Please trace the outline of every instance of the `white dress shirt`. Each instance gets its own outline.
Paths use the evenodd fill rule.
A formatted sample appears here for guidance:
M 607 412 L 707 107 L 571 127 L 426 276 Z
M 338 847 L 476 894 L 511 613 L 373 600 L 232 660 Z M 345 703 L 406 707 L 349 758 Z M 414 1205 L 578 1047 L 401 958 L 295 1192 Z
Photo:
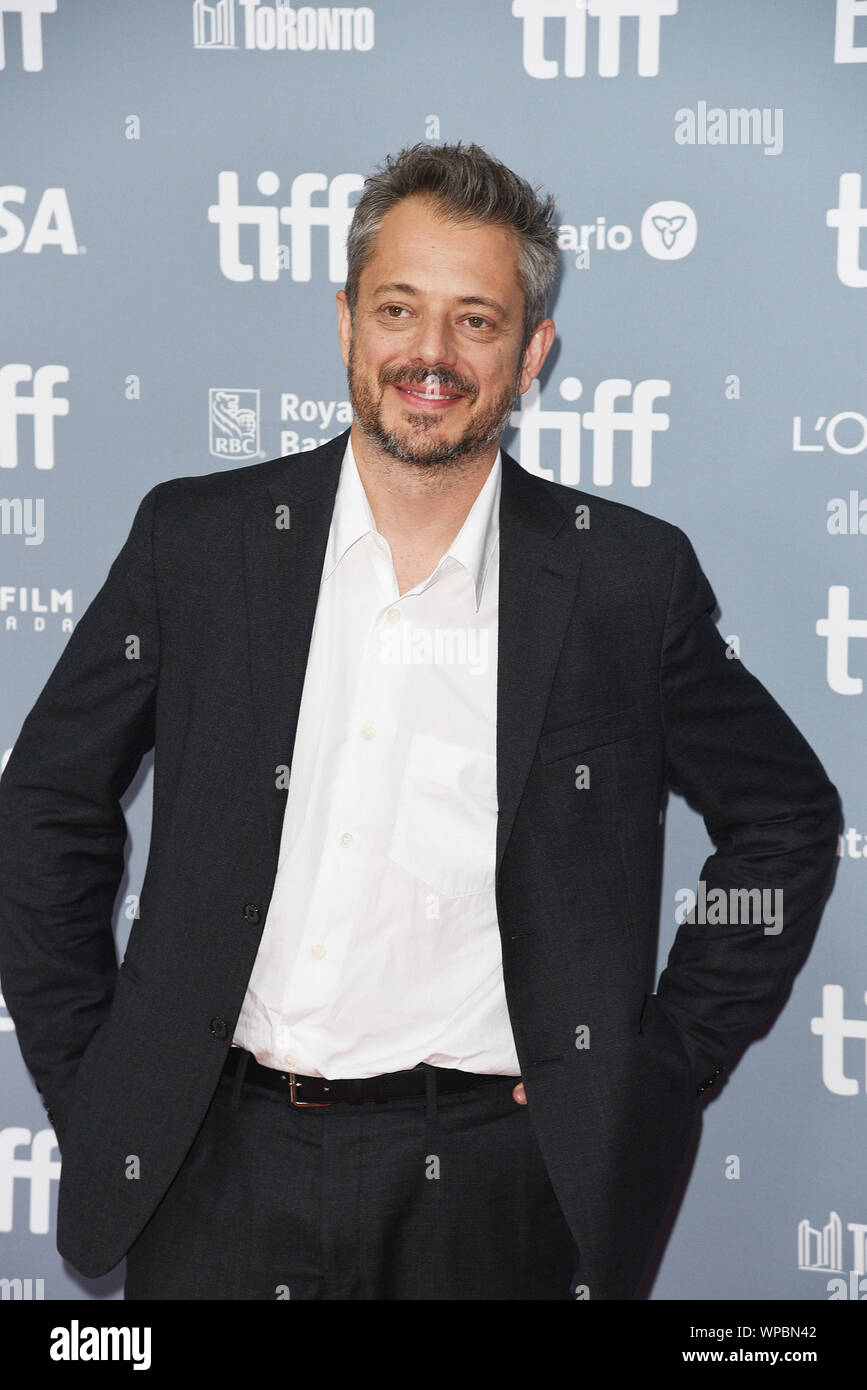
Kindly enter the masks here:
M 494 887 L 497 818 L 496 745 L 500 452 L 458 535 L 428 578 L 400 596 L 389 544 L 378 531 L 347 440 L 325 556 L 298 721 L 273 895 L 233 1041 L 271 1068 L 327 1078 L 365 1077 L 412 1068 L 420 1062 L 484 1073 L 520 1075 L 504 990 Z

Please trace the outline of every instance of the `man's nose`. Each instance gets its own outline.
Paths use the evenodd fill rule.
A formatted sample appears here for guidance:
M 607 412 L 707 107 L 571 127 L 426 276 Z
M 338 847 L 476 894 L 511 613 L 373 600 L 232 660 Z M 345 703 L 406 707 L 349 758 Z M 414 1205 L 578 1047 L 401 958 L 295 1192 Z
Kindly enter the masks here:
M 426 316 L 419 323 L 413 336 L 412 351 L 413 355 L 420 364 L 436 364 L 451 365 L 456 359 L 456 347 L 453 330 L 447 318 L 436 316 Z

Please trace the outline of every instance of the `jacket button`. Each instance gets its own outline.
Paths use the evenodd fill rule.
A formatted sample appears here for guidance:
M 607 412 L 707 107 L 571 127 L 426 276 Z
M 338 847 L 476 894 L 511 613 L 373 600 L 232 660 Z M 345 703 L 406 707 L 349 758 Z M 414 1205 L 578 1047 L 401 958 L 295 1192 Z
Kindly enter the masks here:
M 249 903 L 244 906 L 243 911 L 244 918 L 248 923 L 255 924 L 259 923 L 261 914 L 259 909 L 254 903 Z
M 213 1017 L 210 1022 L 210 1029 L 212 1036 L 220 1040 L 224 1040 L 228 1035 L 229 1029 L 225 1020 L 218 1017 Z

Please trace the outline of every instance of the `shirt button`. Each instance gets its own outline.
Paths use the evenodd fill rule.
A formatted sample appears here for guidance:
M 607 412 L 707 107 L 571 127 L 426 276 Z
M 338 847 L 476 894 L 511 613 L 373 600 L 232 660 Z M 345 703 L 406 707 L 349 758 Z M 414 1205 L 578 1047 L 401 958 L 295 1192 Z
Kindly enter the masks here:
M 387 610 L 385 615 L 388 622 L 393 623 L 400 621 L 400 611 L 396 608 L 392 608 Z
M 316 959 L 322 959 L 326 954 L 326 949 L 324 945 L 317 944 L 311 948 L 311 955 Z
M 285 1063 L 291 1067 L 296 1063 L 297 1059 L 296 1055 L 291 1053 L 284 1054 L 282 1059 Z
M 378 548 L 383 551 L 387 549 L 387 544 L 383 537 L 377 534 L 375 537 L 375 542 Z
M 339 843 L 344 847 L 350 847 L 353 843 L 353 838 L 352 834 L 348 832 L 344 832 L 339 837 Z
M 362 736 L 367 740 L 372 740 L 375 736 L 375 728 L 371 725 L 365 725 L 362 729 Z

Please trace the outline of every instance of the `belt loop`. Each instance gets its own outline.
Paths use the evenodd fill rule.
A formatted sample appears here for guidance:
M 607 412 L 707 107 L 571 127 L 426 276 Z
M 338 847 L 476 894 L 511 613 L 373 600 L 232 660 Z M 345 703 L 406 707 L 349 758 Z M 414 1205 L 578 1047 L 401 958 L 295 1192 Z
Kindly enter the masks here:
M 251 1054 L 244 1049 L 237 1048 L 241 1055 L 236 1065 L 230 1100 L 230 1110 L 236 1110 L 239 1102 L 240 1093 L 247 1067 Z
M 429 1125 L 435 1125 L 438 1119 L 436 1073 L 433 1067 L 423 1063 L 425 1071 L 426 1109 L 426 1120 Z

